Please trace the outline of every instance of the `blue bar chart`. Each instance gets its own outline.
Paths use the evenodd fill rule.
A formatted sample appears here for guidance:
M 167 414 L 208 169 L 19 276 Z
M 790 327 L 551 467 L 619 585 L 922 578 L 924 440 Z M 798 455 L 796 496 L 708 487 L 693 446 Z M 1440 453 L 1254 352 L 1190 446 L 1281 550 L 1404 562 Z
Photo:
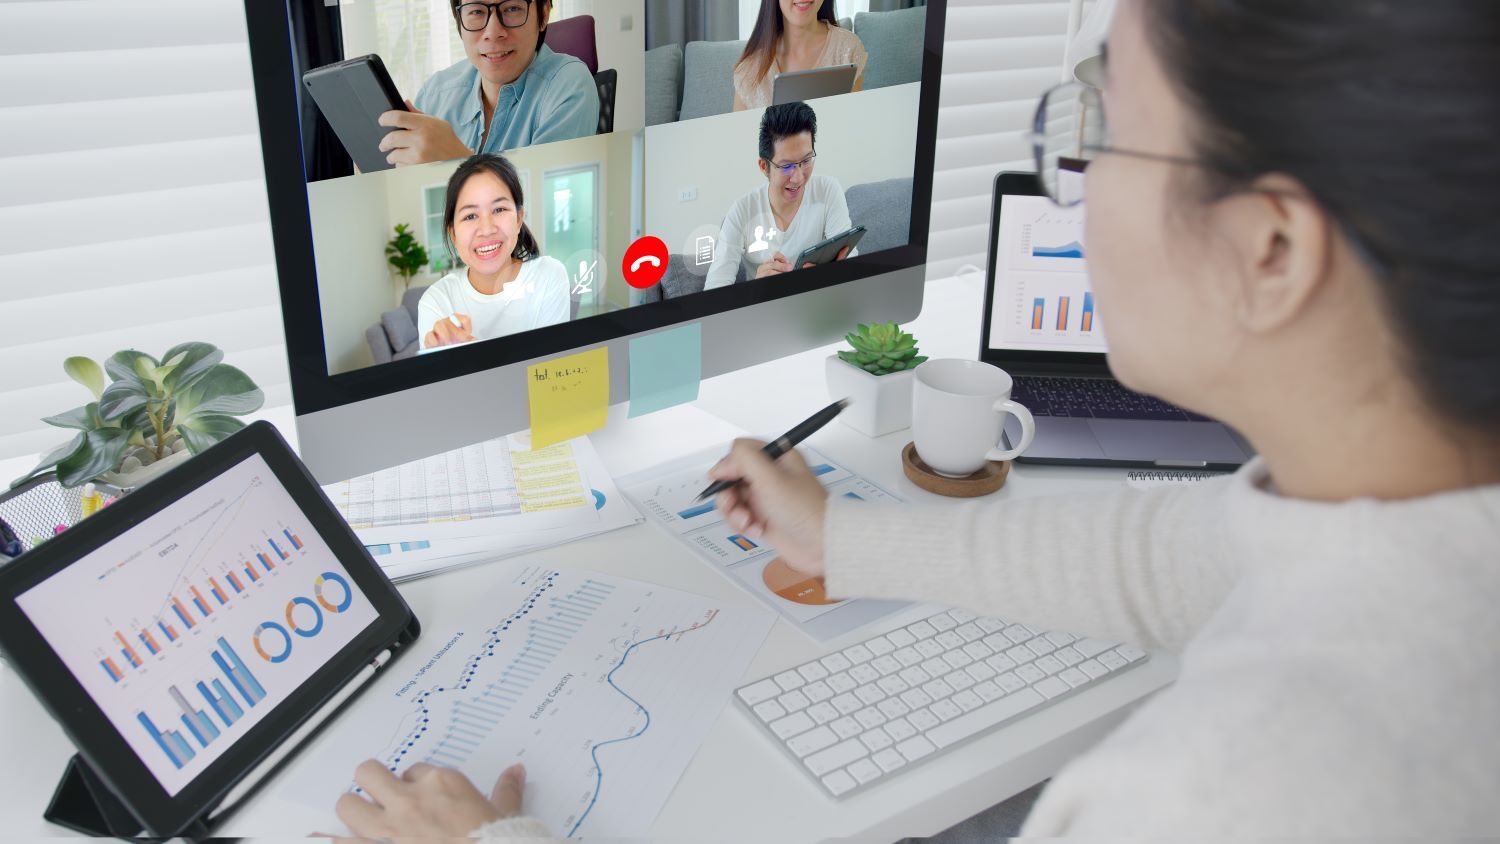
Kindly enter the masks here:
M 137 719 L 150 737 L 173 764 L 179 769 L 195 757 L 198 749 L 206 748 L 221 736 L 221 731 L 208 714 L 214 713 L 224 728 L 231 727 L 267 695 L 264 688 L 225 638 L 219 637 L 211 658 L 223 676 L 194 682 L 191 687 L 203 701 L 202 707 L 191 701 L 177 685 L 168 686 L 167 693 L 176 709 L 175 716 L 185 734 L 193 739 L 197 749 L 183 738 L 184 733 L 172 728 L 163 729 L 145 712 L 138 713 Z M 228 691 L 231 687 L 237 692 L 239 701 Z

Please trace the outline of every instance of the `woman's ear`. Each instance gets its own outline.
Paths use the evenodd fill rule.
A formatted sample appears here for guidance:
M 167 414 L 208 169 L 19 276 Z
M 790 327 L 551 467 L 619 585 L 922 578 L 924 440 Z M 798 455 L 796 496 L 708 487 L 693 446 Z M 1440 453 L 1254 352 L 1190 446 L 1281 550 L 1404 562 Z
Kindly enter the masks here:
M 518 231 L 524 227 L 525 223 L 525 207 L 518 207 L 516 211 L 516 216 L 518 223 Z
M 1257 333 L 1271 332 L 1296 319 L 1321 286 L 1328 281 L 1335 232 L 1326 213 L 1299 182 L 1284 175 L 1271 174 L 1258 179 L 1250 191 L 1230 201 L 1227 218 L 1232 228 L 1231 238 L 1237 242 L 1238 266 L 1236 289 L 1231 292 L 1239 320 L 1247 330 Z

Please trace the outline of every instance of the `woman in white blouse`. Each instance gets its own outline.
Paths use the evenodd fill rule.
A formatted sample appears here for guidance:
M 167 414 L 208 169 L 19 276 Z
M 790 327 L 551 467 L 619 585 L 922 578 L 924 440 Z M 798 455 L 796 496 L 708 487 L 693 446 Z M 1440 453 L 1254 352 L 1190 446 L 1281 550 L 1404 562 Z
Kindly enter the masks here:
M 864 45 L 854 33 L 839 26 L 833 0 L 762 0 L 756 23 L 742 55 L 733 70 L 735 94 L 733 104 L 734 111 L 761 108 L 771 105 L 775 77 L 781 73 L 852 64 L 857 68 L 852 91 L 863 91 L 863 77 L 868 58 Z

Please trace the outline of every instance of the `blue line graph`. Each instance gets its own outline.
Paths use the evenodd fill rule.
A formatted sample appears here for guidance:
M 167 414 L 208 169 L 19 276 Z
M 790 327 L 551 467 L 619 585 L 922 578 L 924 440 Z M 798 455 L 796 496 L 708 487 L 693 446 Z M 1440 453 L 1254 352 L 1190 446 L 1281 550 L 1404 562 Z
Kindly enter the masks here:
M 645 722 L 639 730 L 629 735 L 595 743 L 590 750 L 596 776 L 595 790 L 589 802 L 566 835 L 571 838 L 576 834 L 578 829 L 587 818 L 597 801 L 602 790 L 603 771 L 598 756 L 599 749 L 608 745 L 620 743 L 638 738 L 648 730 L 651 724 L 651 715 L 647 708 L 617 685 L 614 681 L 614 674 L 623 667 L 630 654 L 642 645 L 659 640 L 667 640 L 674 636 L 680 638 L 687 633 L 709 624 L 717 614 L 716 610 L 708 619 L 682 630 L 674 630 L 632 643 L 622 654 L 620 658 L 606 675 L 606 682 L 616 691 L 636 706 L 637 710 L 645 716 Z

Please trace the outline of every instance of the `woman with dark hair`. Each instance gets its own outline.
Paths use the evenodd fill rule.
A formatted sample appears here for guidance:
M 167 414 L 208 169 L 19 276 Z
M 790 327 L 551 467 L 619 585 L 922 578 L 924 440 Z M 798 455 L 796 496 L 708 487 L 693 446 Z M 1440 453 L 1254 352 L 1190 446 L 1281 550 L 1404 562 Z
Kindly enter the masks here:
M 852 91 L 863 90 L 863 75 L 868 57 L 862 42 L 855 34 L 839 26 L 833 0 L 763 0 L 756 22 L 742 55 L 733 70 L 735 111 L 763 108 L 771 105 L 774 79 L 779 73 L 850 64 L 856 65 L 856 76 Z
M 789 565 L 826 579 L 828 594 L 916 599 L 1181 653 L 1179 678 L 1049 782 L 1021 830 L 1027 835 L 1157 836 L 1199 841 L 1244 836 L 1459 838 L 1500 833 L 1500 362 L 1500 156 L 1500 104 L 1491 81 L 1500 75 L 1500 4 L 1457 0 L 1394 3 L 1387 0 L 1122 0 L 1110 35 L 1104 96 L 1094 115 L 1110 126 L 1087 176 L 1087 247 L 1099 311 L 1107 314 L 1112 369 L 1126 384 L 1235 425 L 1262 455 L 1231 477 L 1180 489 L 984 502 L 957 508 L 887 507 L 829 498 L 795 452 L 771 463 L 745 439 L 710 474 L 744 481 L 717 501 L 735 530 L 770 541 Z M 488 802 L 462 777 L 421 771 L 402 782 L 371 761 L 361 774 L 392 800 L 339 807 L 357 835 L 390 836 L 533 830 L 518 818 L 519 770 L 507 771 Z M 1015 832 L 983 821 L 1012 807 L 1006 804 L 938 838 L 990 840 Z
M 448 248 L 458 266 L 423 293 L 417 309 L 421 351 L 504 336 L 567 321 L 570 315 L 570 293 L 567 272 L 559 261 L 541 255 L 537 242 L 525 223 L 524 193 L 516 169 L 506 158 L 482 153 L 465 160 L 449 179 L 444 210 L 444 228 Z

